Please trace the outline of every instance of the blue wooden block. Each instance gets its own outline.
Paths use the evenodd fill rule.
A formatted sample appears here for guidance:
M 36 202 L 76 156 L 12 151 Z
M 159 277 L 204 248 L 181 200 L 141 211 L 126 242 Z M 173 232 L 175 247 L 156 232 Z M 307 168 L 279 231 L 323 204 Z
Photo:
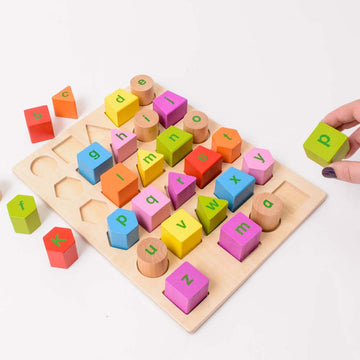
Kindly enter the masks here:
M 255 180 L 253 176 L 249 175 L 244 172 L 233 167 L 231 167 L 216 179 L 214 195 L 218 196 L 217 197 L 228 201 L 228 208 L 233 212 L 237 210 L 246 200 L 252 196 L 254 190 Z
M 139 225 L 135 213 L 132 211 L 121 208 L 119 208 L 107 217 L 107 221 L 109 230 L 108 233 L 111 246 L 117 248 L 127 250 L 136 243 L 139 239 Z
M 77 157 L 79 173 L 87 179 L 91 183 L 94 185 L 100 181 L 100 175 L 101 175 L 108 170 L 113 166 L 112 154 L 97 142 L 94 142 L 83 150 L 77 154 Z

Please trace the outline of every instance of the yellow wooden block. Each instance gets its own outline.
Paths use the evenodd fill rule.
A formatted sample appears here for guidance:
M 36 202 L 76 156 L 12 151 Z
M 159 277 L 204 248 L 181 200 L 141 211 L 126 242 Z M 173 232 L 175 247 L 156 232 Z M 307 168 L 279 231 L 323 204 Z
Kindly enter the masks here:
M 180 209 L 162 223 L 161 228 L 161 240 L 167 245 L 168 249 L 181 259 L 191 251 L 201 242 L 202 226 L 200 222 L 199 222 L 186 211 L 184 209 Z
M 137 153 L 138 163 L 138 170 L 142 180 L 143 186 L 147 186 L 149 184 L 163 173 L 164 165 L 164 155 L 154 152 L 147 151 L 142 149 L 138 149 Z
M 120 126 L 132 118 L 139 110 L 139 101 L 138 97 L 122 89 L 118 89 L 106 97 L 105 98 L 105 112 L 112 122 L 118 127 Z

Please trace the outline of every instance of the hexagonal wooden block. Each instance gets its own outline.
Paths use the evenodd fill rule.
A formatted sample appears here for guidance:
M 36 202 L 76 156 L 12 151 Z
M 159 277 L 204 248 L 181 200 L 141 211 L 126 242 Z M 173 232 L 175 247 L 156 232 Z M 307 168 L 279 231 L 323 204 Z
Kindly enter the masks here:
M 234 129 L 221 127 L 213 134 L 212 139 L 212 144 L 211 149 L 219 153 L 223 156 L 223 161 L 227 163 L 231 163 L 236 160 L 240 156 L 241 152 L 241 146 L 242 140 L 237 130 Z

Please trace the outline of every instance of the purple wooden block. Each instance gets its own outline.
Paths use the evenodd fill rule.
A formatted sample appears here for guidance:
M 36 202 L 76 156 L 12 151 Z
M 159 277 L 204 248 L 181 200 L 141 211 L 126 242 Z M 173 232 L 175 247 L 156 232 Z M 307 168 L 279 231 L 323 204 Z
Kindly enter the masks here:
M 242 213 L 240 211 L 222 226 L 220 232 L 219 245 L 240 261 L 241 261 L 253 251 L 259 244 L 262 228 Z
M 162 125 L 166 128 L 170 126 L 175 124 L 184 117 L 187 112 L 187 99 L 184 98 L 170 91 L 166 91 L 157 97 L 153 101 L 153 110 L 157 112 L 159 116 L 159 120 Z
M 175 209 L 179 208 L 182 205 L 190 198 L 195 194 L 196 182 L 196 177 L 184 174 L 172 172 L 169 172 L 168 177 L 168 192 L 171 200 Z
M 186 314 L 192 311 L 208 294 L 209 283 L 209 279 L 188 262 L 185 262 L 165 279 L 165 296 L 169 299 Z
M 136 135 L 132 133 L 127 132 L 116 129 L 111 129 L 112 148 L 116 163 L 122 162 L 130 156 L 137 151 L 137 146 Z

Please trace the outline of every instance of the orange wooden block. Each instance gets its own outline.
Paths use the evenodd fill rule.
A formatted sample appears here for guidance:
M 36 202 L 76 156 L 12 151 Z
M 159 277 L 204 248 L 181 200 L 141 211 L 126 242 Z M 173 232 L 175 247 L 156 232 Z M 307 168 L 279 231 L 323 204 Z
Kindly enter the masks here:
M 237 130 L 234 129 L 221 127 L 213 134 L 212 139 L 212 144 L 211 149 L 219 153 L 223 156 L 223 161 L 227 163 L 231 163 L 235 161 L 239 157 L 241 153 L 241 146 L 242 140 Z
M 77 119 L 78 117 L 76 103 L 70 86 L 67 86 L 67 87 L 52 97 L 53 106 L 54 108 L 55 116 L 60 117 Z

